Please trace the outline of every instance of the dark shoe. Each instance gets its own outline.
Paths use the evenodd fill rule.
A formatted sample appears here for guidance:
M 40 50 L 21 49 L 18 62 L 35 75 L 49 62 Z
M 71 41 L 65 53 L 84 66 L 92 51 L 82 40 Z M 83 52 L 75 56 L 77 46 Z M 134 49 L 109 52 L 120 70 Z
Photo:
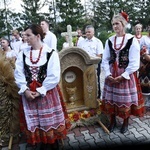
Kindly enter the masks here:
M 42 143 L 40 149 L 41 150 L 47 150 L 47 144 Z
M 124 120 L 124 121 L 120 131 L 122 134 L 126 133 L 128 129 L 128 125 L 129 117 L 125 119 Z
M 116 116 L 114 114 L 110 116 L 110 125 L 108 127 L 109 132 L 113 132 L 113 131 L 116 126 Z
M 35 145 L 27 144 L 25 150 L 36 150 L 37 149 L 37 145 Z
M 123 134 L 127 132 L 128 128 L 128 125 L 123 125 L 121 128 L 120 132 Z
M 60 150 L 59 141 L 57 139 L 53 145 L 52 144 L 52 149 L 55 150 Z
M 109 125 L 108 128 L 109 132 L 113 132 L 113 131 L 116 126 L 116 122 L 114 122 L 114 123 Z
M 51 144 L 48 144 L 48 150 L 60 150 L 59 141 L 57 140 L 56 139 L 55 143 Z

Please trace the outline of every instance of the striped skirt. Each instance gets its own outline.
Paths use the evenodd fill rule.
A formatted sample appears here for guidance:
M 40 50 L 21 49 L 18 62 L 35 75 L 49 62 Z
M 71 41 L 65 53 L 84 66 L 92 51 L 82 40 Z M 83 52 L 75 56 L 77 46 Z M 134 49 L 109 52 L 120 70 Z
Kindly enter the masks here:
M 104 84 L 102 99 L 102 105 L 100 105 L 100 107 L 101 111 L 105 113 L 110 115 L 113 114 L 120 117 L 124 119 L 128 118 L 130 115 L 139 116 L 143 116 L 145 111 L 144 104 L 144 99 L 142 94 L 141 89 L 140 83 L 137 77 L 137 73 L 136 72 L 130 75 L 130 80 L 125 80 L 127 79 L 122 80 L 120 83 L 112 84 L 106 77 Z M 119 74 L 120 74 L 125 70 L 120 69 Z
M 71 124 L 68 117 L 65 104 L 64 105 L 62 94 L 58 85 L 57 87 L 49 91 L 48 91 L 46 96 L 42 98 L 38 98 L 33 101 L 27 101 L 23 96 L 21 101 L 20 102 L 20 123 L 21 131 L 25 134 L 27 139 L 27 143 L 34 145 L 37 143 L 47 143 L 51 144 L 55 142 L 55 140 L 60 139 L 66 138 L 67 130 L 70 128 Z

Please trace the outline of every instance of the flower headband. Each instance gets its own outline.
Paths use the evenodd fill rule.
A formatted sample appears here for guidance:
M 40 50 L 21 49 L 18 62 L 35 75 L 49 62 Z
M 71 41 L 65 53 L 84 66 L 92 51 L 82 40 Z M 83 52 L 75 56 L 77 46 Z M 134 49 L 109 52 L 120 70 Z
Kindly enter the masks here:
M 128 14 L 126 12 L 122 11 L 120 13 L 123 18 L 128 22 L 129 21 Z

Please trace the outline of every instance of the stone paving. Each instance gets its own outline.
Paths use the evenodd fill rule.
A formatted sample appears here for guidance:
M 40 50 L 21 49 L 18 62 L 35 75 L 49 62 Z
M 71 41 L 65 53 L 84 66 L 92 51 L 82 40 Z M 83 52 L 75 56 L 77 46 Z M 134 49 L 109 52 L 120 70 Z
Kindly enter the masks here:
M 129 121 L 129 127 L 127 133 L 123 134 L 120 133 L 120 130 L 122 122 L 123 121 L 118 118 L 117 119 L 117 127 L 114 131 L 114 132 L 108 134 L 98 125 L 96 125 L 88 127 L 80 127 L 76 128 L 68 133 L 67 138 L 65 141 L 65 149 L 68 150 L 75 150 L 82 149 L 80 150 L 86 149 L 84 150 L 91 149 L 95 150 L 98 149 L 106 149 L 111 148 L 109 149 L 115 148 L 121 146 L 131 146 L 138 147 L 142 145 L 143 145 L 143 150 L 145 144 L 146 145 L 150 144 L 150 112 L 147 108 L 147 112 L 146 112 L 144 117 L 139 118 L 131 117 Z
M 128 130 L 125 134 L 121 134 L 120 131 L 122 120 L 119 118 L 117 118 L 117 126 L 113 132 L 111 133 L 106 133 L 103 129 L 98 123 L 94 125 L 91 126 L 77 127 L 69 131 L 67 135 L 66 139 L 64 139 L 64 145 L 62 149 L 63 150 L 94 150 L 113 149 L 117 149 L 123 147 L 127 147 L 131 148 L 132 147 L 137 149 L 140 148 L 143 150 L 148 148 L 145 148 L 150 145 L 150 108 L 146 106 L 146 112 L 144 116 L 145 117 L 138 118 L 134 117 L 130 117 Z M 19 143 L 14 143 L 12 147 L 12 150 L 25 150 L 25 148 L 26 144 L 25 139 L 20 138 L 18 142 Z M 8 150 L 7 146 L 0 148 L 3 150 Z

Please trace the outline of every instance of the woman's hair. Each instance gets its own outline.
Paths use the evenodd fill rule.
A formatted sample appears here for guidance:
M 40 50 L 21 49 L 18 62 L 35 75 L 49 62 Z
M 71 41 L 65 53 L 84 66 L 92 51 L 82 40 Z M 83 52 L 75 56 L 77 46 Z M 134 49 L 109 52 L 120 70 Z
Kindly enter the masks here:
M 4 40 L 8 42 L 8 46 L 10 46 L 10 40 L 6 39 L 8 38 L 3 37 L 2 36 L 1 41 Z
M 126 26 L 128 22 L 128 16 L 125 12 L 121 12 L 113 16 L 111 23 L 115 20 L 117 20 L 121 22 L 124 27 L 126 27 Z
M 142 28 L 142 24 L 139 23 L 135 25 L 135 30 L 137 27 Z
M 25 31 L 28 29 L 30 29 L 34 35 L 38 35 L 38 33 L 41 37 L 41 41 L 43 41 L 45 35 L 40 25 L 36 24 L 32 24 L 30 25 L 26 28 L 25 28 L 24 32 Z
M 12 48 L 10 42 L 10 40 L 4 37 L 3 38 L 2 36 L 1 41 L 3 40 L 7 41 L 8 45 L 10 48 L 11 50 Z

